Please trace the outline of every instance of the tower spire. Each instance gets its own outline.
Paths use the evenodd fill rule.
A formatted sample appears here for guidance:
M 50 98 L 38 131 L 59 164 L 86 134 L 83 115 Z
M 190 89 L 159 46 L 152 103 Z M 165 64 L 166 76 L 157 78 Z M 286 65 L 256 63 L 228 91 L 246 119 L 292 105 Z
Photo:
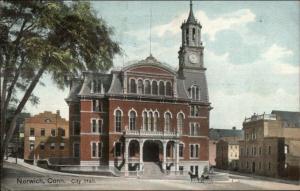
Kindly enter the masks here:
M 193 3 L 192 5 L 192 0 L 190 0 L 190 9 L 189 16 L 187 20 L 187 23 L 197 23 L 197 22 L 194 16 L 193 11 L 193 7 L 192 9 Z

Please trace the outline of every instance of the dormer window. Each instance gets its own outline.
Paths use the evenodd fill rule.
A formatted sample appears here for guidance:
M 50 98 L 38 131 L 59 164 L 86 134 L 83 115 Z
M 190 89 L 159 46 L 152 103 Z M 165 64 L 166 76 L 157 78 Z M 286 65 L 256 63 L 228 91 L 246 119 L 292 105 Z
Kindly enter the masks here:
M 93 93 L 101 93 L 102 85 L 101 80 L 95 81 L 97 80 L 92 80 L 90 86 L 90 92 Z
M 190 98 L 194 100 L 200 100 L 200 90 L 198 86 L 194 85 L 192 85 L 189 92 L 190 94 Z

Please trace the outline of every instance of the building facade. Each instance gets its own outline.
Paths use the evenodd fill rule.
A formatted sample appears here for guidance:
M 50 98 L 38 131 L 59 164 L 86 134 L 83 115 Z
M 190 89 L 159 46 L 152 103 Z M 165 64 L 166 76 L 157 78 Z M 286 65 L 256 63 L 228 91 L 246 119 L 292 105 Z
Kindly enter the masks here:
M 249 118 L 245 119 L 243 125 L 245 136 L 245 140 L 239 142 L 240 146 L 240 158 L 239 169 L 243 172 L 249 172 L 261 175 L 273 177 L 282 177 L 299 180 L 300 164 L 300 112 L 276 111 L 272 111 L 272 114 L 253 115 Z
M 219 144 L 221 147 L 218 149 L 222 149 L 222 144 L 225 147 L 229 146 L 228 150 L 229 152 L 224 153 L 224 156 L 231 158 L 230 162 L 232 158 L 235 164 L 237 159 L 239 155 L 239 149 L 235 148 L 240 146 L 238 146 L 238 140 L 242 140 L 244 135 L 243 130 L 239 129 L 236 129 L 236 127 L 231 128 L 233 129 L 212 129 L 214 128 L 209 129 L 209 162 L 210 166 L 216 166 L 217 157 L 217 153 L 219 153 L 219 160 L 220 160 L 222 155 L 217 151 L 217 145 L 219 141 L 224 140 Z M 227 145 L 229 141 L 230 145 Z M 227 160 L 226 165 L 228 162 Z M 234 156 L 237 155 L 237 157 Z M 220 162 L 218 163 L 221 164 Z
M 216 143 L 216 167 L 220 169 L 224 169 L 226 170 L 228 169 L 233 170 L 237 170 L 238 169 L 239 153 L 239 145 L 238 141 L 241 139 L 238 137 L 225 137 Z
M 59 110 L 57 113 L 52 113 L 48 111 L 44 112 L 25 119 L 24 128 L 24 160 L 28 161 L 32 161 L 47 160 L 50 158 L 54 159 L 57 158 L 67 158 L 70 156 L 69 145 L 69 122 L 60 116 Z
M 189 171 L 197 173 L 203 170 L 204 166 L 208 166 L 208 144 L 209 114 L 211 107 L 209 102 L 203 55 L 204 48 L 201 39 L 201 25 L 194 17 L 191 4 L 188 19 L 182 23 L 182 44 L 179 51 L 179 68 L 176 72 L 166 65 L 160 62 L 151 55 L 145 59 L 125 67 L 120 70 L 114 70 L 110 73 L 90 72 L 85 72 L 83 78 L 73 80 L 68 98 L 66 100 L 69 106 L 70 116 L 70 135 L 72 156 L 80 158 L 80 168 L 108 166 L 112 170 L 127 173 L 131 171 L 146 171 L 150 164 L 156 165 L 164 172 L 179 173 L 183 174 Z
M 25 118 L 27 118 L 31 116 L 29 115 L 31 114 L 22 112 L 23 113 L 20 113 L 16 121 L 16 128 L 15 128 L 13 136 L 8 145 L 7 151 L 7 155 L 10 156 L 21 158 L 25 157 L 24 156 L 24 126 Z

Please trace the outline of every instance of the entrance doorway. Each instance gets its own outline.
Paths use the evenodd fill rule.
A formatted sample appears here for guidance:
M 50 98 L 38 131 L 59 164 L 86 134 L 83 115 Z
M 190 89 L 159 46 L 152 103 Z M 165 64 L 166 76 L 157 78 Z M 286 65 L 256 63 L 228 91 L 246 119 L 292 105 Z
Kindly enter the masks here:
M 252 172 L 255 173 L 255 162 L 253 162 L 252 165 Z
M 143 161 L 148 162 L 158 162 L 159 160 L 159 143 L 155 141 L 149 141 L 149 140 L 145 142 L 143 148 Z

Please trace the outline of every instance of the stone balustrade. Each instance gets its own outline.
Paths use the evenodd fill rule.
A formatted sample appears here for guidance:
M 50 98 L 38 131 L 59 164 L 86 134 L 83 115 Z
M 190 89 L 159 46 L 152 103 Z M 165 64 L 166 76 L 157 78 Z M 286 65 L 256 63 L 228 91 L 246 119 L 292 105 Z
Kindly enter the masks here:
M 177 132 L 163 131 L 149 131 L 141 129 L 139 130 L 127 130 L 129 129 L 125 130 L 124 134 L 128 136 L 132 136 L 145 137 L 179 137 L 179 134 Z

